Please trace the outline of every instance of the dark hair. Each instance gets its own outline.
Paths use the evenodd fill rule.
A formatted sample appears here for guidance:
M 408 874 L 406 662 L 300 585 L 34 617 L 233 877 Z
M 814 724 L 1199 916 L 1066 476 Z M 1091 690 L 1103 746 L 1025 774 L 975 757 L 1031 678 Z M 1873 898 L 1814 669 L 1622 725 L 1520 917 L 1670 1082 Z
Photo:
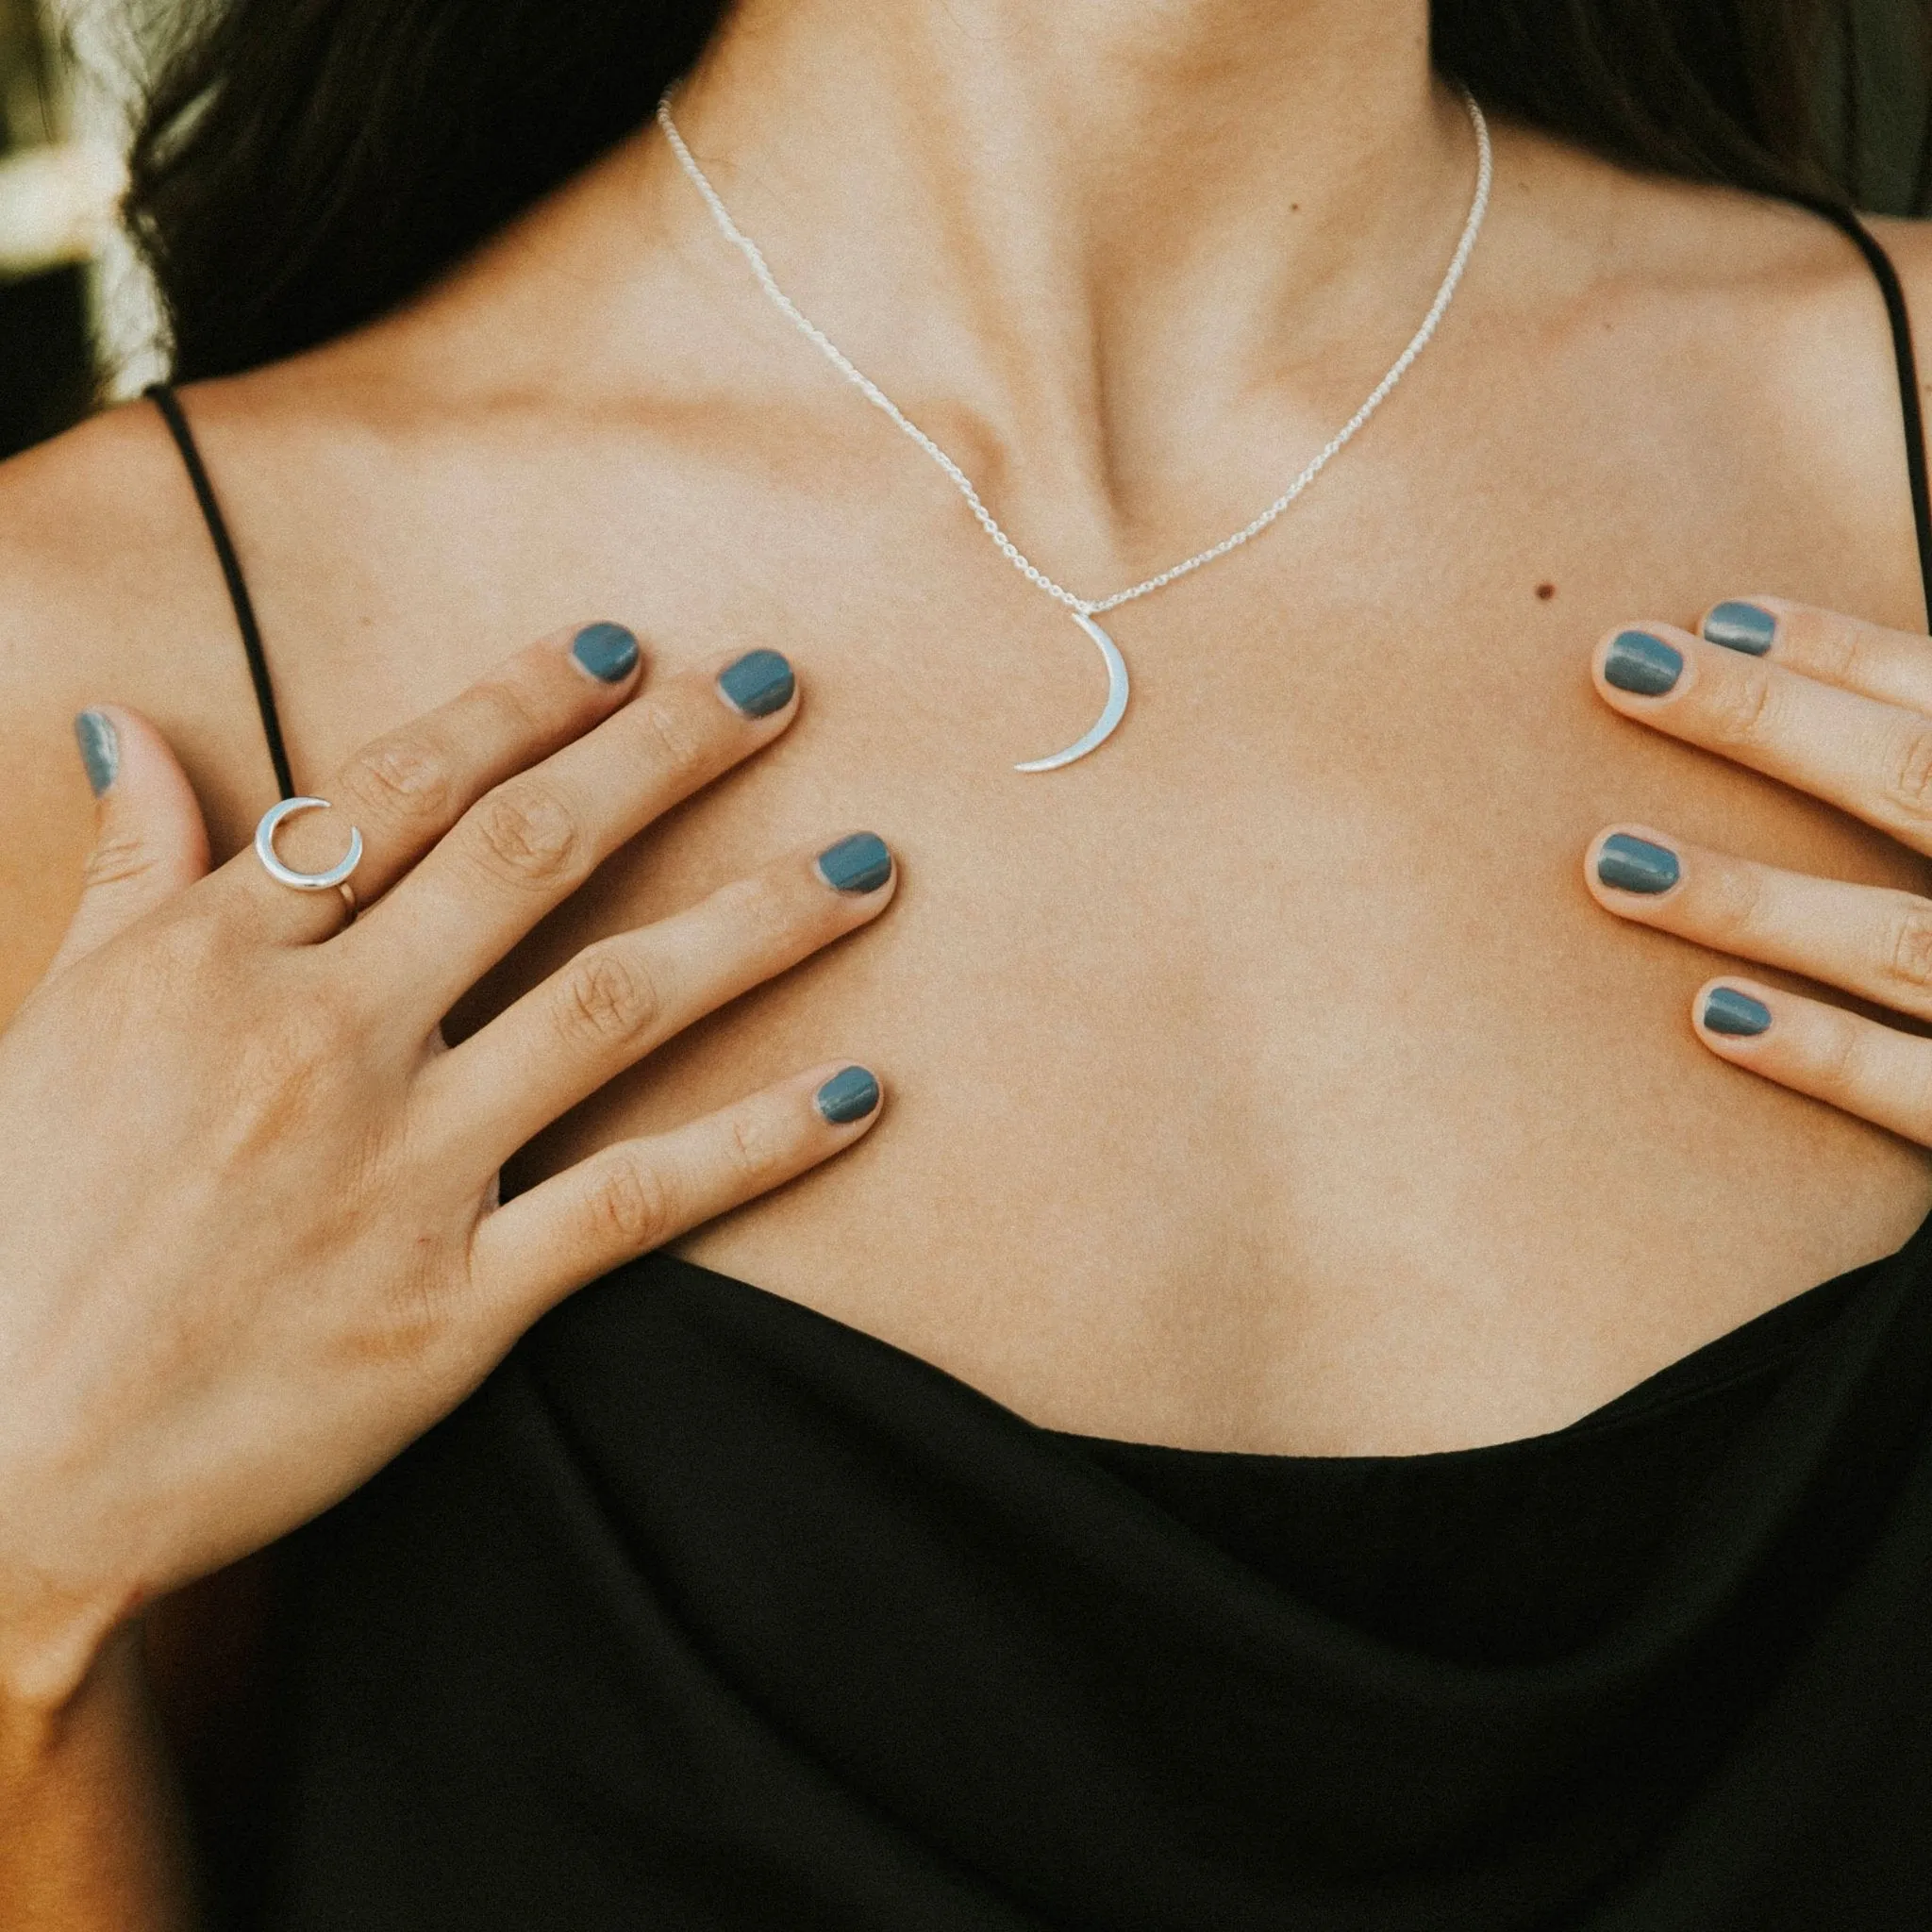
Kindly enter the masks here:
M 207 0 L 188 12 L 159 60 L 133 148 L 128 220 L 158 280 L 180 379 L 224 374 L 293 353 L 376 315 L 412 294 L 506 221 L 643 122 L 662 87 L 691 64 L 722 12 L 719 0 Z M 1434 58 L 1493 107 L 1628 164 L 1776 193 L 1804 193 L 1916 211 L 1932 185 L 1932 125 L 1925 125 L 1932 0 L 1435 0 Z

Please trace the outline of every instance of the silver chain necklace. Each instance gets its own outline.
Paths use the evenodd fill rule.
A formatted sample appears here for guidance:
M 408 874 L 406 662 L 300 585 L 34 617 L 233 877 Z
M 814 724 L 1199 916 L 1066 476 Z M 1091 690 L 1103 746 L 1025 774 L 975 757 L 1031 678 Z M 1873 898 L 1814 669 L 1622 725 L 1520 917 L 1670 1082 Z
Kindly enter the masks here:
M 1463 275 L 1488 210 L 1492 176 L 1491 144 L 1486 120 L 1474 97 L 1465 88 L 1460 92 L 1477 143 L 1477 173 L 1474 194 L 1456 249 L 1429 308 L 1404 350 L 1352 417 L 1297 475 L 1283 493 L 1249 524 L 1215 544 L 1137 584 L 1100 599 L 1084 599 L 1038 569 L 999 525 L 960 466 L 805 315 L 776 281 L 760 249 L 737 225 L 683 139 L 670 113 L 670 91 L 659 101 L 656 119 L 681 167 L 706 203 L 720 231 L 742 255 L 767 297 L 832 364 L 949 476 L 993 544 L 1028 581 L 1062 605 L 1100 649 L 1108 670 L 1108 692 L 1101 717 L 1080 739 L 1056 754 L 1014 766 L 1021 773 L 1057 769 L 1083 757 L 1109 736 L 1125 712 L 1129 683 L 1125 664 L 1111 638 L 1094 620 L 1101 614 L 1147 595 L 1229 554 L 1268 528 L 1369 421 L 1433 337 Z

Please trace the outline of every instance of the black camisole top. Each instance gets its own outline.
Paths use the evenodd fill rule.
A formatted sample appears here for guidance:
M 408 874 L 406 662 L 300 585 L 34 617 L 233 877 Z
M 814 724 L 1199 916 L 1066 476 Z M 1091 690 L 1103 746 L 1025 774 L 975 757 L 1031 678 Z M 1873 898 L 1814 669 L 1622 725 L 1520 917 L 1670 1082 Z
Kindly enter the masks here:
M 544 1319 L 466 1405 L 353 1496 L 282 1545 L 286 1605 L 266 1893 L 247 1918 L 269 1932 L 1927 1932 L 1932 1910 L 1932 1220 L 1895 1255 L 1797 1295 L 1561 1431 L 1487 1448 L 1407 1457 L 1307 1457 L 1181 1451 L 1045 1431 L 912 1356 L 759 1288 L 660 1253 L 617 1269 Z M 293 791 L 247 590 L 178 404 L 160 391 L 236 602 L 282 792 Z M 1875 241 L 1837 212 L 1878 276 L 1894 331 L 1922 564 L 1932 566 L 1916 381 L 1898 283 Z

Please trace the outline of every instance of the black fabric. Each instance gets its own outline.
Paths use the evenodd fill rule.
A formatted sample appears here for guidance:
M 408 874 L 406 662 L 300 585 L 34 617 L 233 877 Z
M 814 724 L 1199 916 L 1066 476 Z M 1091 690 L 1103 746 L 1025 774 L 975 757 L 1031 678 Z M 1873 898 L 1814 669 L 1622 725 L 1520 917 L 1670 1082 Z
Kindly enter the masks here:
M 1932 1218 L 1897 1255 L 1796 1296 L 1561 1432 L 1450 1456 L 1325 1458 L 1198 1453 L 1044 1431 L 905 1353 L 759 1289 L 660 1254 L 615 1271 L 543 1321 L 469 1403 L 354 1496 L 282 1546 L 288 1612 L 269 1932 L 744 1932 L 770 1927 L 850 1932 L 1924 1932 L 1932 1903 Z M 1932 585 L 1932 539 L 1903 304 L 1884 273 L 1905 400 L 1921 561 Z
M 1932 1232 L 1897 1257 L 1786 1305 L 1570 1430 L 1447 1457 L 1328 1459 L 1188 1454 L 1045 1433 L 919 1360 L 775 1296 L 662 1255 L 616 1272 L 546 1320 L 467 1407 L 294 1544 L 284 1866 L 269 1924 L 287 1932 L 447 1928 L 822 1928 L 887 1932 L 1101 1926 L 1114 1932 L 1434 1932 L 1562 1926 L 1612 1932 L 1787 1932 L 1932 1925 Z

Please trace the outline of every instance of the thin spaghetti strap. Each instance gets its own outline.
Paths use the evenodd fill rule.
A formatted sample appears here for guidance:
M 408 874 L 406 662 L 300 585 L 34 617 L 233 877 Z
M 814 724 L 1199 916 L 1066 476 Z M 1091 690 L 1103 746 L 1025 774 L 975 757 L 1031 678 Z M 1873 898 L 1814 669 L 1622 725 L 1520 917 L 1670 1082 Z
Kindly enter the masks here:
M 1807 204 L 1836 225 L 1858 247 L 1878 284 L 1884 299 L 1892 338 L 1906 441 L 1907 469 L 1928 629 L 1932 631 L 1932 492 L 1928 492 L 1924 427 L 1908 311 L 1904 293 L 1890 255 L 1853 210 L 1840 204 L 1815 200 Z
M 227 526 L 180 402 L 170 385 L 157 382 L 144 392 L 156 405 L 177 447 L 216 552 L 240 630 L 271 760 L 282 799 L 296 795 L 257 617 Z

